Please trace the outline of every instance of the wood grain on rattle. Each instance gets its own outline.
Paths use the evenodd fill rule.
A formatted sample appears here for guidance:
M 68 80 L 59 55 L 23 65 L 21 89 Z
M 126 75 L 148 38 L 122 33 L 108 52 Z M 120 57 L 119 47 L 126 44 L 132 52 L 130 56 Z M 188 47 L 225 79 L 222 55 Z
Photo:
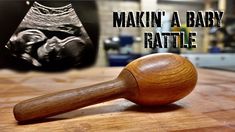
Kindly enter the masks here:
M 14 108 L 14 115 L 17 121 L 25 121 L 29 120 L 42 118 L 55 115 L 73 110 L 90 105 L 119 98 L 123 98 L 126 96 L 132 96 L 131 93 L 125 91 L 127 91 L 137 89 L 136 81 L 135 80 L 132 76 L 127 70 L 123 70 L 119 76 L 119 77 L 113 80 L 86 87 L 68 90 L 60 92 L 49 94 L 31 99 L 18 103 Z M 126 83 L 122 80 L 128 80 L 128 83 Z
M 148 105 L 156 105 L 165 104 L 173 102 L 182 98 L 191 92 L 195 86 L 197 81 L 197 72 L 194 66 L 186 59 L 178 55 L 166 53 L 167 54 L 155 55 L 150 55 L 136 60 L 129 64 L 126 68 L 132 73 L 136 80 L 138 84 L 139 88 L 139 96 L 135 99 L 139 104 Z
M 28 100 L 22 102 L 18 104 L 14 107 L 14 113 L 16 120 L 21 121 L 25 121 L 35 119 L 43 118 L 51 116 L 70 111 L 75 109 L 102 102 L 114 99 L 121 98 L 125 98 L 134 102 L 138 104 L 145 105 L 158 105 L 167 104 L 175 101 L 182 98 L 191 92 L 195 86 L 197 81 L 197 74 L 196 70 L 192 64 L 187 60 L 179 55 L 171 54 L 155 54 L 143 57 L 134 61 L 129 64 L 124 68 L 116 79 L 98 84 L 86 87 L 64 91 L 50 94 L 38 97 Z

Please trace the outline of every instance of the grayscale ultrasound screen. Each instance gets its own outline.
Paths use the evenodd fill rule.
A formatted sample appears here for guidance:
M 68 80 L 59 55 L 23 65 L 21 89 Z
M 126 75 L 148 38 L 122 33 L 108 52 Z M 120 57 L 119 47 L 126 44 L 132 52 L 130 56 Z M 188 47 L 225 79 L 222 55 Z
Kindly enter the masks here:
M 95 62 L 97 52 L 98 44 L 98 26 L 98 22 L 94 23 L 94 22 L 99 20 L 92 21 L 93 23 L 85 21 L 84 26 L 82 20 L 89 20 L 89 17 L 84 17 L 84 12 L 80 18 L 76 9 L 80 8 L 76 6 L 76 2 L 64 3 L 58 7 L 48 6 L 52 3 L 48 2 L 40 2 L 34 1 L 27 12 L 11 36 L 5 44 L 1 44 L 1 60 L 0 67 L 5 68 L 9 68 L 19 70 L 42 70 L 55 71 L 66 70 L 72 68 L 82 68 L 90 66 Z M 85 3 L 81 4 L 89 5 Z M 95 18 L 98 16 L 94 13 L 96 15 Z

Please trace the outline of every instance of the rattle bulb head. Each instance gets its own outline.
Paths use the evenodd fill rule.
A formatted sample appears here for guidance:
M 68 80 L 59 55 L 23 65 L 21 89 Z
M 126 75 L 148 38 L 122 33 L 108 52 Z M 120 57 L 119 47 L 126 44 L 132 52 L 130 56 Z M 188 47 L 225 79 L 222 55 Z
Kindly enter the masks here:
M 190 93 L 194 88 L 196 84 L 197 80 L 197 72 L 193 64 L 189 61 L 181 56 L 175 54 L 167 53 L 163 54 L 155 54 L 146 56 L 138 59 L 132 62 L 126 66 L 125 70 L 128 70 L 132 74 L 135 79 L 138 86 L 137 86 L 136 90 L 132 90 L 135 92 L 132 97 L 128 97 L 128 99 L 138 104 L 145 105 L 159 105 L 171 103 L 180 99 L 184 97 Z

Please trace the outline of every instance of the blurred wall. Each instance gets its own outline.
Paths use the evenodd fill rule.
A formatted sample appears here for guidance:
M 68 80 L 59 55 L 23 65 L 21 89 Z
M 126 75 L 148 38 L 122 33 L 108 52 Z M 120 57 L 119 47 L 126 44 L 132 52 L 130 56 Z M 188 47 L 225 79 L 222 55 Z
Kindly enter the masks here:
M 120 34 L 126 34 L 136 36 L 140 36 L 140 28 L 121 28 L 113 27 L 113 23 L 112 16 L 113 11 L 124 11 L 128 12 L 129 11 L 140 11 L 140 5 L 138 1 L 132 1 L 114 0 L 99 0 L 97 1 L 100 19 L 100 37 L 99 52 L 97 60 L 97 66 L 105 66 L 107 65 L 105 53 L 103 45 L 103 41 L 109 37 L 117 36 Z M 134 46 L 134 49 L 137 53 L 139 49 L 139 44 Z

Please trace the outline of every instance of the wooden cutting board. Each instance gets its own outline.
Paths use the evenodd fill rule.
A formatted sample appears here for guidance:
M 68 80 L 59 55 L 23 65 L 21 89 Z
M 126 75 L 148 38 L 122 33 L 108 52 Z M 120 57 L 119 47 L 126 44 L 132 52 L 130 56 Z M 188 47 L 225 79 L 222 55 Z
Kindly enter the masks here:
M 73 70 L 62 73 L 44 73 L 34 72 L 20 73 L 8 70 L 0 70 L 0 132 L 11 131 L 29 132 L 36 131 L 44 132 L 65 131 L 71 132 L 76 131 L 83 132 L 98 131 L 102 132 L 107 131 L 144 131 L 148 132 L 155 131 L 207 131 L 227 131 L 235 131 L 235 73 L 222 71 L 212 70 L 198 69 L 199 77 L 198 83 L 195 89 L 190 95 L 179 101 L 169 105 L 156 107 L 142 107 L 135 104 L 124 99 L 120 99 L 107 102 L 87 107 L 39 121 L 40 122 L 32 122 L 29 124 L 18 124 L 15 120 L 12 111 L 14 105 L 20 101 L 41 95 L 67 89 L 77 88 L 105 81 L 112 79 L 118 75 L 122 68 L 92 68 L 84 70 Z

